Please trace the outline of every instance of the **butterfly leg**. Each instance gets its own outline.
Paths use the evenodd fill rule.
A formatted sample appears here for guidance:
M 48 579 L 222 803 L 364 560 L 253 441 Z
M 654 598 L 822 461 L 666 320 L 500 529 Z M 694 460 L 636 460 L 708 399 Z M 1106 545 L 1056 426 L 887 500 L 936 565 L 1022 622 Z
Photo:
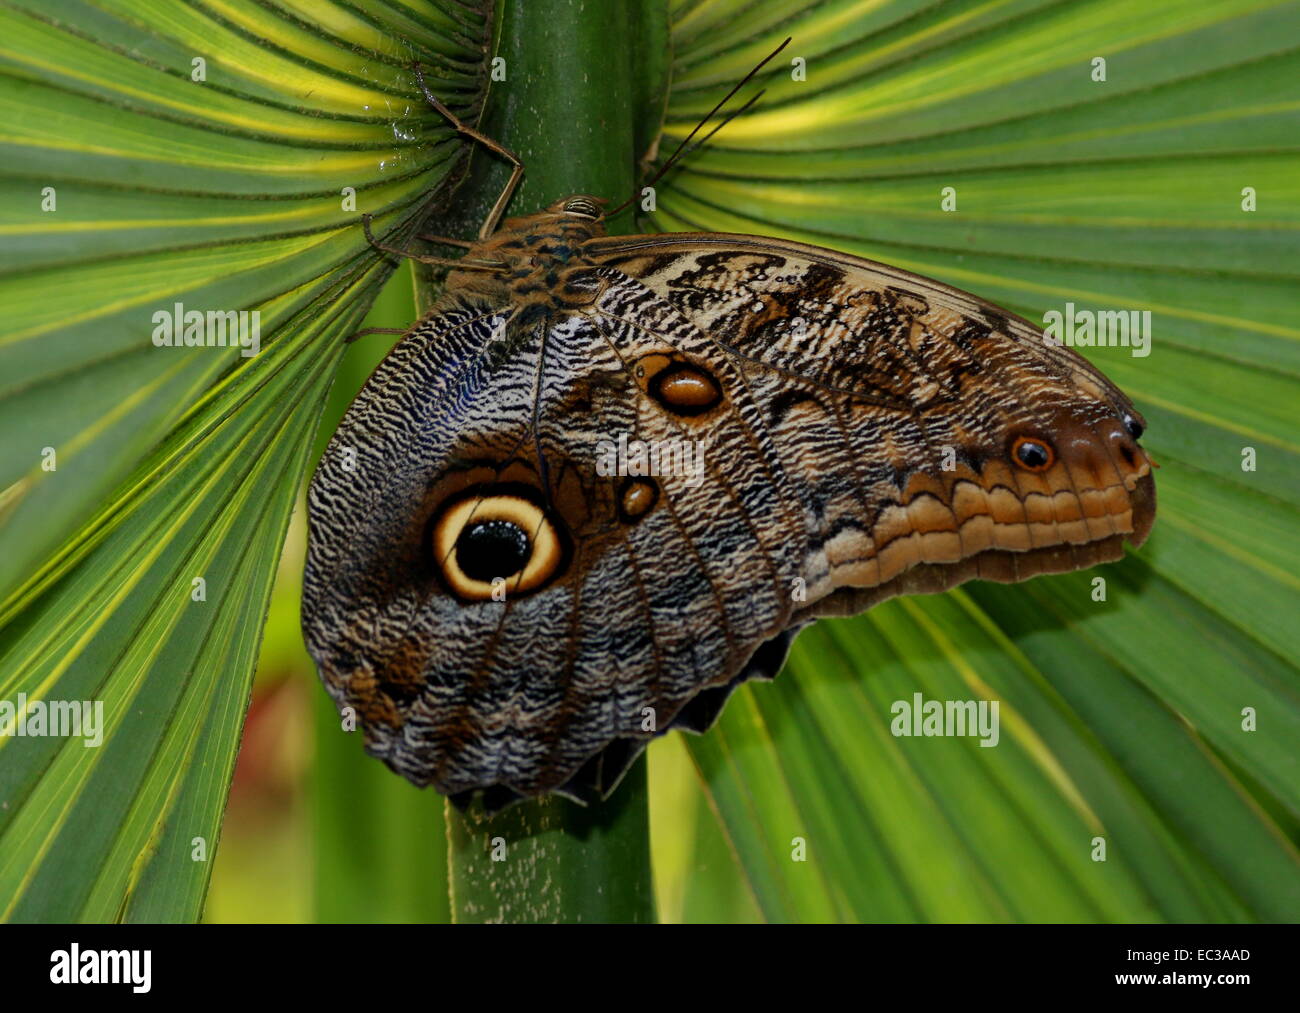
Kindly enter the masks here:
M 371 228 L 372 215 L 364 212 L 361 217 L 365 236 L 369 244 L 376 249 L 423 263 L 465 270 L 498 271 L 505 269 L 504 263 L 498 261 L 476 260 L 465 258 L 456 259 L 435 257 L 415 254 L 397 247 L 381 242 L 374 237 Z
M 378 333 L 393 335 L 402 335 L 407 333 L 407 329 L 397 328 L 371 327 L 369 328 L 364 328 L 352 334 L 345 339 L 345 344 L 349 344 L 365 336 Z
M 417 238 L 433 243 L 443 245 L 453 246 L 466 249 L 472 248 L 473 243 L 463 240 L 442 236 L 427 234 L 419 234 Z
M 524 166 L 515 154 L 501 144 L 460 121 L 432 92 L 425 82 L 420 64 L 415 61 L 413 68 L 420 88 L 431 107 L 446 119 L 460 133 L 482 144 L 490 150 L 509 161 L 513 167 L 510 177 L 484 221 L 479 231 L 479 238 L 484 240 L 494 232 L 507 205 L 524 171 Z

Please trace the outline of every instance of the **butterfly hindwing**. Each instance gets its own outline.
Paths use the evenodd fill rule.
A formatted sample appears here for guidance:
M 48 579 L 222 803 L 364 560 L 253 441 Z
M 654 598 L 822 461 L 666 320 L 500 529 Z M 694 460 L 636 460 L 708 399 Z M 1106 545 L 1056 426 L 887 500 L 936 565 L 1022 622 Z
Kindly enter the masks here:
M 643 393 L 634 372 L 648 347 L 640 333 L 625 333 L 583 313 L 521 319 L 475 306 L 430 318 L 396 347 L 361 392 L 322 458 L 310 494 L 312 537 L 304 586 L 304 616 L 310 645 L 336 701 L 360 715 L 369 750 L 416 783 L 431 783 L 450 796 L 491 788 L 490 804 L 561 787 L 595 756 L 606 754 L 568 789 L 576 795 L 607 790 L 646 740 L 670 726 L 677 713 L 705 688 L 732 679 L 762 640 L 787 622 L 790 608 L 777 576 L 793 564 L 789 538 L 767 515 L 781 516 L 779 495 L 760 468 L 732 475 L 712 443 L 754 458 L 741 430 L 727 422 L 731 409 L 683 424 Z M 491 502 L 496 493 L 529 499 L 549 516 L 565 542 L 554 578 L 534 589 L 518 590 L 507 578 L 493 594 L 459 593 L 437 569 L 446 561 L 430 549 L 432 528 L 463 498 Z M 601 444 L 619 445 L 618 435 L 642 444 L 703 444 L 703 471 L 599 475 Z M 649 500 L 627 495 L 635 485 L 648 489 Z M 703 702 L 691 720 L 703 722 Z

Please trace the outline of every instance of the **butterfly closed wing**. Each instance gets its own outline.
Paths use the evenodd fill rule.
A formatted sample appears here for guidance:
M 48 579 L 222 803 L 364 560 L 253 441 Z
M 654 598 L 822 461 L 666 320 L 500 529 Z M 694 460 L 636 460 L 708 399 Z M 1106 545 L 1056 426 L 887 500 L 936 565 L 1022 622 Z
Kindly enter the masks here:
M 330 694 L 361 717 L 368 750 L 416 784 L 433 786 L 462 804 L 480 790 L 489 809 L 554 790 L 582 799 L 606 794 L 649 739 L 674 727 L 704 731 L 740 681 L 775 676 L 795 631 L 818 616 L 852 614 L 895 594 L 939 591 L 971 578 L 1010 581 L 1112 561 L 1147 537 L 1155 512 L 1152 465 L 1137 441 L 1145 424 L 1126 396 L 1072 350 L 1049 344 L 1035 326 L 942 284 L 844 254 L 775 239 L 705 233 L 606 237 L 597 198 L 576 196 L 489 230 L 448 277 L 443 300 L 394 348 L 357 397 L 323 456 L 310 489 L 310 537 L 304 585 L 304 633 Z

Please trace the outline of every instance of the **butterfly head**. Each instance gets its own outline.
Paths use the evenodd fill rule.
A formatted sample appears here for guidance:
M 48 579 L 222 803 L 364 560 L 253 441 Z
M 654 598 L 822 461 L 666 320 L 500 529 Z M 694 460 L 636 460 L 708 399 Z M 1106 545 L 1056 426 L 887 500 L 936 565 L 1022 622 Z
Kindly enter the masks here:
M 548 208 L 548 212 L 574 217 L 581 220 L 600 221 L 604 216 L 603 206 L 607 203 L 605 199 L 590 195 L 576 194 L 564 198 L 554 203 Z

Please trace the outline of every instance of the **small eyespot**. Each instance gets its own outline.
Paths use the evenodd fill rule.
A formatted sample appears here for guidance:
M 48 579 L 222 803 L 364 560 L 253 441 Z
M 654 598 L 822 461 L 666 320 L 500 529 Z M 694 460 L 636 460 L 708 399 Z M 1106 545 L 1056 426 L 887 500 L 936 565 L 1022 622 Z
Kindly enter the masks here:
M 1123 420 L 1126 430 L 1133 439 L 1140 439 L 1145 430 L 1142 422 L 1130 413 L 1125 413 Z
M 1018 465 L 1027 470 L 1035 472 L 1042 472 L 1048 470 L 1055 461 L 1055 453 L 1051 446 L 1043 440 L 1027 437 L 1020 437 L 1015 440 L 1012 451 L 1012 457 Z
M 703 414 L 717 405 L 722 399 L 721 390 L 712 376 L 700 368 L 685 362 L 674 362 L 654 375 L 648 385 L 648 391 L 662 406 L 677 415 L 692 416 Z
M 442 507 L 431 522 L 429 549 L 434 567 L 451 590 L 462 599 L 477 601 L 493 599 L 494 583 L 504 579 L 506 594 L 515 595 L 539 589 L 560 572 L 568 554 L 564 537 L 544 508 L 528 493 L 521 493 L 511 488 L 484 487 L 462 495 Z
M 626 478 L 618 490 L 618 514 L 625 523 L 634 523 L 646 515 L 657 503 L 659 492 L 657 484 L 652 480 L 642 477 Z
M 600 217 L 600 209 L 595 201 L 587 197 L 573 197 L 562 206 L 565 213 L 572 214 L 594 219 Z

